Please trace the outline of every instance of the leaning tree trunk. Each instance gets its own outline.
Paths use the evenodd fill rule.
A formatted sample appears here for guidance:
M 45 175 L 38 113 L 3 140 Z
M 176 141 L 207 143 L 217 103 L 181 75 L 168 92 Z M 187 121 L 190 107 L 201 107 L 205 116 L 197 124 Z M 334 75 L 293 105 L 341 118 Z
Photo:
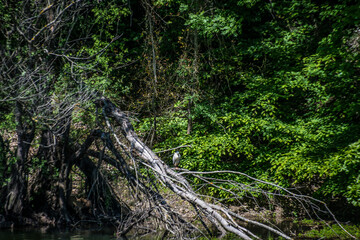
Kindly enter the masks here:
M 174 171 L 170 168 L 147 146 L 138 138 L 127 115 L 119 109 L 110 101 L 104 98 L 97 100 L 97 106 L 102 107 L 105 119 L 109 128 L 118 144 L 124 148 L 124 144 L 120 142 L 119 138 L 110 124 L 109 118 L 113 119 L 117 125 L 120 125 L 123 135 L 127 140 L 129 145 L 128 150 L 133 151 L 142 159 L 145 161 L 144 165 L 153 172 L 157 180 L 194 207 L 198 214 L 202 213 L 223 235 L 227 232 L 231 232 L 244 239 L 260 238 L 249 230 L 244 226 L 251 225 L 264 229 L 286 239 L 291 239 L 290 237 L 279 230 L 263 223 L 246 218 L 220 204 L 213 204 L 203 200 L 202 196 L 195 192 L 185 178 L 183 174 L 188 174 L 211 184 L 211 181 L 223 181 L 219 179 L 207 178 L 203 175 L 210 174 L 217 172 L 199 172 L 183 171 L 182 174 Z M 257 184 L 269 186 L 283 193 L 272 193 L 262 189 L 260 192 L 268 197 L 283 197 L 289 200 L 294 204 L 298 203 L 307 213 L 311 218 L 310 210 L 314 216 L 319 216 L 319 213 L 327 213 L 340 227 L 350 237 L 355 238 L 345 230 L 330 211 L 324 202 L 318 200 L 308 196 L 295 193 L 269 182 L 260 180 L 239 172 L 229 171 L 217 171 L 224 173 L 229 173 L 245 177 Z M 239 188 L 242 192 L 249 192 L 252 196 L 252 192 L 259 193 L 257 188 L 230 180 L 225 180 L 222 182 L 227 183 Z M 126 169 L 126 162 L 123 161 L 112 144 L 109 138 L 102 135 L 102 139 L 106 139 L 107 146 L 120 163 L 121 161 L 124 166 L 121 168 Z M 171 213 L 171 208 L 168 207 L 165 200 L 154 202 L 162 206 L 164 211 Z M 227 191 L 237 198 L 241 197 L 230 189 L 222 189 Z M 170 223 L 177 223 L 186 227 L 186 223 L 174 221 Z M 208 229 L 203 220 L 203 225 Z M 244 225 L 240 225 L 241 221 Z M 182 219 L 181 216 L 177 219 Z
M 186 179 L 182 176 L 171 169 L 148 147 L 139 139 L 132 126 L 131 123 L 126 114 L 119 110 L 113 103 L 106 99 L 103 98 L 97 101 L 97 105 L 102 107 L 105 117 L 109 117 L 115 120 L 121 127 L 123 134 L 129 142 L 131 148 L 135 149 L 139 157 L 146 161 L 150 166 L 159 181 L 183 199 L 187 201 L 197 208 L 201 210 L 205 215 L 222 233 L 229 232 L 233 233 L 244 239 L 251 239 L 256 236 L 248 230 L 237 223 L 234 219 L 252 223 L 275 233 L 286 239 L 291 239 L 290 237 L 277 230 L 260 223 L 249 220 L 238 215 L 223 207 L 210 204 L 201 199 L 194 191 Z

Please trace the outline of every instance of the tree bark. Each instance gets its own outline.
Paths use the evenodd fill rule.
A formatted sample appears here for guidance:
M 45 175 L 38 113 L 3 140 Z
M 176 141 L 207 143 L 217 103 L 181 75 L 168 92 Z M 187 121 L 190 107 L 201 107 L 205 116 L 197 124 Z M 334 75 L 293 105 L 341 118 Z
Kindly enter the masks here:
M 192 124 L 193 126 L 191 112 L 192 104 L 192 100 L 190 99 L 188 103 L 188 119 L 187 130 L 187 134 L 190 135 L 192 131 Z
M 11 169 L 10 182 L 8 186 L 6 203 L 5 204 L 5 210 L 6 214 L 14 216 L 14 217 L 21 216 L 24 208 L 27 185 L 25 163 L 26 163 L 30 145 L 34 137 L 35 127 L 33 123 L 29 120 L 27 120 L 23 110 L 20 102 L 16 102 L 15 111 L 16 129 L 17 139 L 16 162 L 12 164 Z

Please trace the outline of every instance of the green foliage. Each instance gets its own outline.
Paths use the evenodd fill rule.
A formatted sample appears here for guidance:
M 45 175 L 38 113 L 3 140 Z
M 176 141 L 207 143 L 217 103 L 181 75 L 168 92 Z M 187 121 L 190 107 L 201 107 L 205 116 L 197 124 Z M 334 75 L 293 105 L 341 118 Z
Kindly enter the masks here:
M 207 37 L 212 37 L 217 34 L 225 36 L 237 36 L 241 30 L 241 18 L 237 19 L 235 16 L 231 16 L 231 13 L 219 10 L 216 10 L 212 16 L 207 16 L 204 11 L 197 14 L 191 13 L 189 15 L 189 20 L 184 24 L 190 26 L 198 31 L 200 35 Z
M 8 113 L 7 111 L 2 112 L 4 113 L 0 118 L 0 131 L 5 131 L 3 130 L 11 131 L 15 130 L 16 124 L 15 126 L 14 115 L 12 112 Z
M 193 123 L 193 131 L 191 135 L 186 134 L 187 123 L 186 94 L 180 104 L 174 104 L 175 112 L 165 112 L 157 123 L 158 149 L 164 149 L 190 143 L 191 148 L 182 149 L 183 158 L 180 165 L 186 169 L 208 171 L 226 169 L 233 169 L 245 172 L 259 178 L 275 181 L 284 186 L 305 185 L 310 193 L 314 188 L 317 198 L 327 198 L 346 197 L 349 203 L 359 207 L 359 189 L 358 134 L 360 113 L 358 44 L 359 4 L 351 1 L 317 3 L 305 0 L 300 2 L 229 1 L 224 4 L 215 2 L 210 6 L 203 3 L 192 5 L 185 1 L 173 1 L 167 5 L 163 2 L 158 5 L 168 7 L 166 11 L 177 13 L 184 18 L 183 22 L 171 21 L 172 26 L 179 29 L 176 34 L 169 31 L 164 31 L 164 36 L 179 36 L 179 32 L 189 32 L 199 35 L 201 50 L 200 72 L 198 73 L 200 90 L 191 112 Z M 192 58 L 181 58 L 178 64 L 177 73 L 184 85 L 193 83 Z M 182 37 L 179 43 L 184 48 L 188 47 L 186 54 L 191 55 L 192 40 L 185 43 Z M 147 121 L 140 127 L 140 131 L 151 130 L 152 121 Z M 174 62 L 177 55 L 173 55 Z
M 356 1 L 263 1 L 257 0 L 205 1 L 171 0 L 146 1 L 150 6 L 148 14 L 139 1 L 110 0 L 95 3 L 59 36 L 58 43 L 60 49 L 68 41 L 76 42 L 67 55 L 83 60 L 74 65 L 67 61 L 59 66 L 56 73 L 48 76 L 51 81 L 49 96 L 56 102 L 62 102 L 67 93 L 80 92 L 84 86 L 113 99 L 122 109 L 139 112 L 140 122 L 135 123 L 136 130 L 148 143 L 156 130 L 154 150 L 162 150 L 186 144 L 193 146 L 181 149 L 182 159 L 180 166 L 191 170 L 208 171 L 228 169 L 241 171 L 258 178 L 274 181 L 284 186 L 301 186 L 318 197 L 326 200 L 344 198 L 354 206 L 360 206 L 359 148 L 360 112 L 360 75 L 359 46 L 360 4 Z M 74 110 L 72 138 L 78 142 L 97 124 L 92 103 Z M 15 130 L 11 107 L 0 102 L 0 129 Z M 0 3 L 0 23 L 1 32 L 9 30 L 11 15 L 19 7 Z M 0 36 L 0 43 L 10 51 L 15 48 L 19 35 L 15 31 L 10 40 Z M 26 44 L 16 48 L 19 54 L 18 60 L 24 58 L 29 49 Z M 226 197 L 223 191 L 216 187 L 209 187 L 211 194 Z M 171 165 L 171 154 L 167 152 L 158 154 Z M 187 135 L 189 117 L 192 121 L 192 133 Z M 41 50 L 34 50 L 31 57 L 42 56 Z M 75 82 L 72 76 L 74 70 L 79 78 Z M 76 41 L 83 34 L 88 38 Z M 4 92 L 0 91 L 0 100 L 4 97 Z M 0 81 L 1 90 L 5 83 Z M 155 81 L 154 72 L 158 75 Z
M 318 238 L 331 239 L 350 239 L 350 237 L 347 233 L 343 231 L 339 225 L 333 225 L 322 228 L 321 230 L 315 229 L 310 230 L 305 233 L 302 233 L 298 236 L 301 238 L 313 238 L 320 239 Z M 360 238 L 360 230 L 359 226 L 353 225 L 343 225 L 344 228 L 353 236 L 357 239 Z

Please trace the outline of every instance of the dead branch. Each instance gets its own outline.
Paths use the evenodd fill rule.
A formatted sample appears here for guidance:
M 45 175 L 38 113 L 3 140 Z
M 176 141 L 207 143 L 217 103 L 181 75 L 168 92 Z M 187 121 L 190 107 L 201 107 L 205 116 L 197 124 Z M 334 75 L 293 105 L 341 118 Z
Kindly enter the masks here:
M 222 232 L 227 231 L 235 234 L 244 239 L 252 239 L 255 235 L 243 227 L 237 224 L 231 216 L 237 216 L 229 210 L 206 202 L 199 197 L 194 191 L 186 179 L 181 175 L 171 169 L 150 149 L 138 138 L 127 116 L 116 107 L 112 102 L 105 98 L 101 98 L 95 103 L 100 107 L 102 107 L 105 114 L 115 120 L 122 128 L 122 132 L 132 147 L 141 159 L 145 160 L 145 163 L 153 170 L 154 174 L 162 184 L 170 189 L 179 196 L 203 211 L 211 222 Z M 270 230 L 286 239 L 291 239 L 289 236 L 277 230 L 267 226 L 266 229 Z M 246 220 L 244 217 L 242 220 Z

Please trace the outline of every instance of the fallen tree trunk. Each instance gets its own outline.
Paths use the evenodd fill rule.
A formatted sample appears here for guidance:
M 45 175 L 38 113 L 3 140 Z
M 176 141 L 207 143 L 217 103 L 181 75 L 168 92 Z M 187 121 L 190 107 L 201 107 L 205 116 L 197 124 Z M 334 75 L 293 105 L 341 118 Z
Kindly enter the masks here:
M 208 203 L 203 200 L 195 193 L 186 179 L 182 176 L 170 168 L 148 147 L 140 140 L 135 132 L 129 119 L 126 114 L 121 111 L 111 102 L 104 98 L 97 101 L 97 105 L 102 107 L 105 117 L 109 117 L 115 120 L 121 127 L 123 134 L 129 142 L 131 146 L 136 152 L 140 158 L 144 160 L 154 172 L 155 175 L 160 182 L 182 198 L 203 211 L 208 219 L 221 231 L 223 236 L 227 232 L 233 233 L 244 239 L 248 239 L 257 238 L 256 235 L 238 224 L 235 219 L 241 220 L 246 222 L 250 222 L 261 227 L 264 227 L 269 230 L 286 239 L 291 239 L 290 237 L 282 232 L 263 224 L 240 217 L 228 209 Z
M 256 201 L 252 193 L 263 194 L 267 198 L 276 198 L 280 197 L 285 198 L 293 204 L 298 204 L 309 217 L 316 216 L 319 220 L 323 220 L 318 215 L 325 213 L 329 215 L 350 237 L 354 237 L 346 231 L 336 219 L 324 202 L 318 200 L 308 196 L 292 192 L 275 184 L 256 179 L 243 173 L 232 171 L 204 172 L 193 172 L 184 170 L 180 173 L 173 170 L 166 164 L 145 144 L 141 141 L 135 132 L 131 123 L 127 115 L 118 108 L 109 100 L 104 97 L 96 101 L 97 107 L 101 107 L 104 119 L 117 144 L 133 159 L 133 152 L 142 160 L 143 166 L 152 171 L 157 181 L 169 189 L 179 197 L 193 206 L 203 225 L 208 232 L 211 232 L 202 218 L 206 219 L 214 225 L 223 236 L 227 233 L 233 233 L 243 239 L 261 239 L 244 226 L 252 225 L 266 230 L 285 239 L 291 239 L 291 237 L 280 230 L 273 225 L 249 219 L 229 209 L 220 203 L 214 204 L 204 200 L 203 196 L 195 191 L 184 176 L 189 175 L 209 184 L 213 184 L 213 182 L 225 183 L 233 186 L 242 192 L 248 192 L 251 197 Z M 197 228 L 193 225 L 184 221 L 181 216 L 175 214 L 165 200 L 157 191 L 153 191 L 142 182 L 138 174 L 137 169 L 134 170 L 135 174 L 131 173 L 126 162 L 117 151 L 109 138 L 102 135 L 102 139 L 106 142 L 106 145 L 115 156 L 116 160 L 111 160 L 107 158 L 108 162 L 115 166 L 117 165 L 116 161 L 120 161 L 120 167 L 118 167 L 130 181 L 135 188 L 140 188 L 142 192 L 146 192 L 157 207 L 161 207 L 163 214 L 168 214 L 172 216 L 171 221 L 165 220 L 168 225 L 174 226 L 174 224 L 189 231 Z M 215 174 L 218 173 L 228 173 L 244 177 L 254 182 L 255 186 L 249 186 L 235 181 L 218 179 L 204 176 L 207 174 Z M 110 121 L 111 118 L 114 122 L 113 125 L 119 125 L 123 136 L 129 144 L 124 144 L 120 139 Z M 214 184 L 213 186 L 228 192 L 235 198 L 241 198 L 237 193 L 231 190 L 222 188 L 221 186 Z M 264 185 L 277 190 L 275 192 L 263 190 L 260 185 Z M 151 209 L 147 211 L 147 215 L 151 217 Z

